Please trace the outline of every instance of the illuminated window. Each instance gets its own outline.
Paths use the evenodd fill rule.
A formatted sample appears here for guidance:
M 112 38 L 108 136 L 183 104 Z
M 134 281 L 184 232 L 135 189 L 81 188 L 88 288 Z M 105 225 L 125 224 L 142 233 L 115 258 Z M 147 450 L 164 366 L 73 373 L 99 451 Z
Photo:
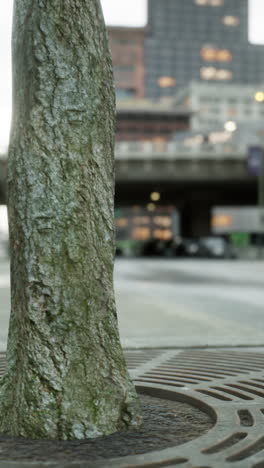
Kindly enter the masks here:
M 216 68 L 212 67 L 202 67 L 200 70 L 200 77 L 205 80 L 211 80 L 215 79 L 216 71 L 217 71 Z
M 172 231 L 168 229 L 155 229 L 153 232 L 153 237 L 157 239 L 164 240 L 168 240 L 172 239 Z
M 209 0 L 209 4 L 214 7 L 222 6 L 224 4 L 224 0 Z
M 209 142 L 213 144 L 215 144 L 224 143 L 232 138 L 232 136 L 230 132 L 226 131 L 221 131 L 223 132 L 211 132 L 208 136 Z
M 230 226 L 232 222 L 232 218 L 228 215 L 222 214 L 216 214 L 218 215 L 214 215 L 212 219 L 212 225 L 215 227 L 225 227 Z
M 221 69 L 216 71 L 216 80 L 230 80 L 233 78 L 233 74 L 232 71 L 224 69 Z
M 206 5 L 215 7 L 222 6 L 224 4 L 224 0 L 194 0 L 194 3 L 201 6 L 206 6 Z
M 223 24 L 227 26 L 238 26 L 240 23 L 240 19 L 238 17 L 234 16 L 224 16 L 222 19 Z
M 135 216 L 133 219 L 133 224 L 147 224 L 147 226 L 150 222 L 150 218 L 147 216 Z
M 232 56 L 231 52 L 227 49 L 219 49 L 211 47 L 203 47 L 201 50 L 200 54 L 204 61 L 212 61 L 227 62 L 232 61 Z
M 176 79 L 172 77 L 168 76 L 163 76 L 158 79 L 158 83 L 159 87 L 163 88 L 172 87 L 176 85 Z
M 232 56 L 231 52 L 226 49 L 222 49 L 224 50 L 218 50 L 217 53 L 217 60 L 220 61 L 225 62 L 232 61 Z
M 216 50 L 213 48 L 206 47 L 202 48 L 202 49 L 200 54 L 203 59 L 203 60 L 208 61 L 214 61 L 216 56 Z
M 118 218 L 120 219 L 116 219 L 116 226 L 119 227 L 127 227 L 128 225 L 128 219 L 126 218 Z
M 137 227 L 132 230 L 132 238 L 138 240 L 146 240 L 150 238 L 150 233 L 151 235 L 150 229 L 145 227 Z
M 172 221 L 170 217 L 166 216 L 155 216 L 153 219 L 154 224 L 165 227 L 170 227 L 172 225 Z
M 214 67 L 202 67 L 200 70 L 200 75 L 201 79 L 206 80 L 231 80 L 233 77 L 233 72 L 229 70 L 223 69 L 217 69 Z
M 200 145 L 204 142 L 204 138 L 203 135 L 195 135 L 195 136 L 187 138 L 186 137 L 183 141 L 184 146 L 189 147 L 194 147 L 198 145 Z

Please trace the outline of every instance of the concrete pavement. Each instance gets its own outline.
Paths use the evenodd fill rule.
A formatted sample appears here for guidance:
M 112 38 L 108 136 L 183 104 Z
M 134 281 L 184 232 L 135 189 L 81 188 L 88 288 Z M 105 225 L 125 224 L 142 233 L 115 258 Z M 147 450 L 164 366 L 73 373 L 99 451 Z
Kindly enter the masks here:
M 115 268 L 115 288 L 121 338 L 122 344 L 126 347 L 218 346 L 261 346 L 263 342 L 264 318 L 264 262 L 244 261 L 233 261 L 169 260 L 118 259 Z M 4 350 L 6 345 L 9 311 L 9 281 L 8 262 L 0 258 L 0 349 Z
M 122 342 L 125 347 L 156 347 L 193 346 L 236 346 L 245 345 L 249 346 L 262 345 L 263 341 L 264 319 L 264 263 L 256 262 L 228 261 L 170 260 L 121 260 L 116 265 L 116 294 L 119 317 L 119 323 Z

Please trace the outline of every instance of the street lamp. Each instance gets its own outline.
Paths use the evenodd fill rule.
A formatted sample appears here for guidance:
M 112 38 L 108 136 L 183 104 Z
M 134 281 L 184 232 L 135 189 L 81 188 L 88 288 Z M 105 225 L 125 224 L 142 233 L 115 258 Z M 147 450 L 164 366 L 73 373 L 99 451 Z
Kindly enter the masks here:
M 160 199 L 160 193 L 158 192 L 152 192 L 150 195 L 150 199 L 155 202 L 159 201 Z
M 154 203 L 151 203 L 147 204 L 147 210 L 151 212 L 151 211 L 155 211 L 156 207 Z
M 225 130 L 229 132 L 233 132 L 237 130 L 237 126 L 236 122 L 232 121 L 229 121 L 225 122 L 224 126 Z
M 263 102 L 264 100 L 264 92 L 260 91 L 259 91 L 255 93 L 255 100 L 258 102 Z

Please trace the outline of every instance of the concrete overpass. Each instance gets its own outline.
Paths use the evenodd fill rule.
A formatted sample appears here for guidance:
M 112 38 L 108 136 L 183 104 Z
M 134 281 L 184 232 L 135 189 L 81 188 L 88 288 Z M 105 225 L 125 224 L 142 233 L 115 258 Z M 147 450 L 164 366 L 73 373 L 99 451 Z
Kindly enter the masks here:
M 233 143 L 213 144 L 206 143 L 202 145 L 187 147 L 177 142 L 121 142 L 116 145 L 116 205 L 143 205 L 149 202 L 149 196 L 152 191 L 159 191 L 161 195 L 161 204 L 170 204 L 176 206 L 180 213 L 183 236 L 206 235 L 210 233 L 210 216 L 211 210 L 214 206 L 255 205 L 257 201 L 257 178 L 249 173 L 247 165 L 247 149 Z
M 198 147 L 186 147 L 175 142 L 121 142 L 116 144 L 116 177 L 117 183 L 127 181 L 137 182 L 142 181 L 151 181 L 184 182 L 231 181 L 250 181 L 254 179 L 248 172 L 246 160 L 246 148 L 244 151 L 234 144 L 204 144 Z
M 248 172 L 246 157 L 246 148 L 242 148 L 233 143 L 213 144 L 206 144 L 187 147 L 177 142 L 120 142 L 116 144 L 116 206 L 143 205 L 148 204 L 150 193 L 155 190 L 161 193 L 161 204 L 170 204 L 177 207 L 181 215 L 182 232 L 185 236 L 200 235 L 207 235 L 210 231 L 210 211 L 213 206 L 222 205 L 255 205 L 257 201 L 257 179 Z M 0 203 L 4 203 L 4 182 L 6 175 L 6 160 L 0 158 Z

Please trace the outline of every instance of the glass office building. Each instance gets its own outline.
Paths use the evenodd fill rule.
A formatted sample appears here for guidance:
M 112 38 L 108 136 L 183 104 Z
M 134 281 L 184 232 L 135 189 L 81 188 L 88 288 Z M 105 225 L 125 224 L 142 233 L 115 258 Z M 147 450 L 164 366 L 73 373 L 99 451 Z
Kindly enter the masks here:
M 251 44 L 248 40 L 248 0 L 149 0 L 148 25 L 145 31 L 144 57 L 145 67 L 145 97 L 150 98 L 157 98 L 165 96 L 173 96 L 181 88 L 193 80 L 197 81 L 219 83 L 259 84 L 264 82 L 264 46 Z

